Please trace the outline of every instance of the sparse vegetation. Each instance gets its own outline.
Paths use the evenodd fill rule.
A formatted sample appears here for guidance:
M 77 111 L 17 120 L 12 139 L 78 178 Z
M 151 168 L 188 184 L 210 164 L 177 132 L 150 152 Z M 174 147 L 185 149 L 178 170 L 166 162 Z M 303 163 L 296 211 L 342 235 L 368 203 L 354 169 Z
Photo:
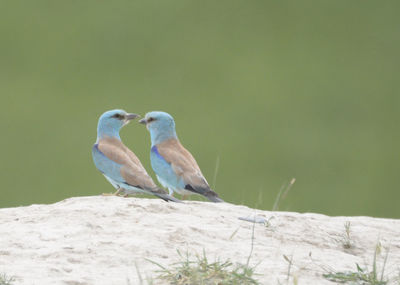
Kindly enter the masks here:
M 344 249 L 350 249 L 354 247 L 354 244 L 351 235 L 351 224 L 348 220 L 344 225 L 344 232 L 340 238 L 339 237 L 338 242 L 342 245 Z
M 384 274 L 389 251 L 386 252 L 381 270 L 379 272 L 377 264 L 377 257 L 381 254 L 382 250 L 382 246 L 379 241 L 375 248 L 372 265 L 372 269 L 370 271 L 367 267 L 363 268 L 358 264 L 356 262 L 356 271 L 336 272 L 330 272 L 326 274 L 323 274 L 323 277 L 329 280 L 334 282 L 350 284 L 355 285 L 384 285 L 388 284 L 388 280 Z
M 196 255 L 196 258 L 192 259 L 187 251 L 184 255 L 178 250 L 179 257 L 180 256 L 182 260 L 172 265 L 172 268 L 167 268 L 153 261 L 148 260 L 161 268 L 160 273 L 157 278 L 168 282 L 168 284 L 179 285 L 189 285 L 202 284 L 207 285 L 216 284 L 220 285 L 229 284 L 245 284 L 260 284 L 257 280 L 253 278 L 254 272 L 254 267 L 251 267 L 247 264 L 234 264 L 229 260 L 224 261 L 218 260 L 211 262 L 208 259 L 204 250 L 202 256 Z
M 357 268 L 357 270 L 353 272 L 350 271 L 346 272 L 340 272 L 324 274 L 324 277 L 329 280 L 334 282 L 343 283 L 360 284 L 365 285 L 369 284 L 374 285 L 383 285 L 387 284 L 387 280 L 378 280 L 377 277 L 373 271 L 369 272 L 365 269 L 361 268 L 358 264 L 356 264 Z
M 5 274 L 5 273 L 1 273 L 3 274 L 0 274 L 0 285 L 13 285 L 15 280 L 14 277 L 11 276 L 11 277 Z
M 191 258 L 188 250 L 184 256 L 179 250 L 177 251 L 182 261 L 173 264 L 171 268 L 167 268 L 151 260 L 148 260 L 162 269 L 158 271 L 159 275 L 155 278 L 166 281 L 172 285 L 195 285 L 199 284 L 206 285 L 256 285 L 260 284 L 257 280 L 253 278 L 255 267 L 250 266 L 250 262 L 254 248 L 255 226 L 256 222 L 254 220 L 253 222 L 250 253 L 245 264 L 232 262 L 228 259 L 224 261 L 218 259 L 213 262 L 209 262 L 204 249 L 203 251 L 203 255 L 196 255 L 195 259 Z M 230 240 L 237 233 L 238 229 L 231 235 Z
M 285 198 L 290 190 L 294 184 L 296 180 L 295 178 L 292 178 L 289 183 L 284 183 L 280 189 L 274 203 L 273 208 L 272 206 L 272 211 L 278 211 L 279 209 L 279 205 L 284 198 L 285 200 Z
M 288 269 L 287 273 L 286 284 L 289 284 L 290 279 L 291 275 L 291 271 L 293 264 L 293 255 L 290 256 L 290 259 L 287 255 L 283 255 L 283 257 L 288 263 Z M 293 276 L 293 284 L 296 285 L 298 284 L 297 276 Z
M 270 217 L 266 219 L 265 218 L 264 225 L 267 229 L 268 229 L 272 231 L 274 231 L 274 228 L 272 222 L 271 224 L 271 220 L 275 218 L 276 217 L 272 216 Z

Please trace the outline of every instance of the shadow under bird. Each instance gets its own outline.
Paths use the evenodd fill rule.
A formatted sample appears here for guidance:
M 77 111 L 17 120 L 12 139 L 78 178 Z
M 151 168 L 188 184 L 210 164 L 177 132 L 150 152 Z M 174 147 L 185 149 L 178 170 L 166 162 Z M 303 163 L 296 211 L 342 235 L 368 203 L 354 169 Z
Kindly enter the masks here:
M 196 161 L 189 151 L 184 148 L 178 139 L 175 129 L 175 123 L 173 117 L 165 112 L 154 111 L 146 114 L 138 123 L 145 124 L 150 133 L 151 139 L 151 150 L 150 155 L 152 168 L 156 174 L 159 181 L 163 186 L 169 189 L 170 196 L 174 191 L 184 196 L 191 194 L 198 194 L 204 196 L 213 202 L 224 202 L 210 187 L 202 173 Z
M 157 186 L 148 174 L 135 154 L 122 143 L 119 133 L 120 129 L 131 121 L 140 115 L 128 113 L 122 110 L 112 110 L 106 112 L 99 117 L 97 132 L 97 139 L 92 149 L 92 156 L 97 169 L 101 171 L 105 177 L 117 190 L 116 194 L 122 193 L 127 194 L 132 194 L 141 193 L 154 195 L 166 201 L 182 202 L 179 200 L 170 196 L 162 189 Z

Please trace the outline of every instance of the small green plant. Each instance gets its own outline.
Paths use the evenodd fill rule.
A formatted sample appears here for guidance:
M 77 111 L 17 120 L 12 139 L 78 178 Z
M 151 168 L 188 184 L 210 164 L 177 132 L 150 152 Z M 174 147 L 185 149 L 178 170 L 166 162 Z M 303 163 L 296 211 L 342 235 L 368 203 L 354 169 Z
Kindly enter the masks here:
M 211 285 L 226 285 L 230 284 L 234 285 L 245 284 L 243 285 L 257 284 L 261 284 L 253 278 L 254 272 L 254 268 L 247 265 L 249 264 L 233 264 L 229 259 L 225 261 L 217 260 L 213 262 L 209 261 L 204 250 L 202 256 L 196 255 L 195 259 L 191 258 L 188 252 L 184 255 L 179 251 L 177 251 L 182 260 L 176 263 L 169 269 L 153 261 L 147 260 L 161 268 L 160 273 L 157 278 L 168 282 L 168 284 L 179 285 L 194 285 L 198 284 Z
M 289 283 L 290 278 L 291 274 L 291 270 L 293 265 L 293 255 L 290 256 L 290 259 L 288 256 L 284 255 L 283 254 L 284 259 L 288 262 L 288 265 L 287 277 L 286 281 L 288 285 Z M 297 278 L 295 275 L 293 278 L 293 283 L 295 284 L 299 283 L 297 282 Z
M 245 264 L 238 263 L 234 264 L 228 258 L 225 262 L 218 259 L 210 263 L 203 248 L 203 256 L 197 255 L 195 259 L 192 259 L 188 251 L 183 256 L 179 250 L 176 250 L 181 259 L 181 261 L 174 263 L 170 269 L 159 264 L 151 260 L 147 259 L 150 262 L 160 267 L 159 274 L 156 278 L 163 280 L 172 285 L 195 285 L 199 284 L 206 285 L 256 285 L 260 284 L 257 280 L 253 278 L 254 272 L 257 265 L 253 267 L 250 266 L 250 260 L 254 249 L 255 229 L 256 221 L 253 221 L 250 252 Z M 232 239 L 239 229 L 238 227 L 231 235 L 230 239 Z
M 232 240 L 235 235 L 236 235 L 240 228 L 240 225 L 231 235 L 229 238 L 229 240 Z
M 353 272 L 350 271 L 346 272 L 340 272 L 324 274 L 323 276 L 327 279 L 334 282 L 343 283 L 347 283 L 365 285 L 369 284 L 374 285 L 384 285 L 388 283 L 388 281 L 384 280 L 379 280 L 373 271 L 369 272 L 365 269 L 362 268 L 357 264 L 356 263 L 357 271 Z
M 288 266 L 286 276 L 286 280 L 282 281 L 278 279 L 278 285 L 288 285 L 290 284 L 297 285 L 299 284 L 298 277 L 298 272 L 299 272 L 305 269 L 307 267 L 299 267 L 294 265 L 293 256 L 293 254 L 289 256 L 285 255 L 283 255 L 284 260 L 288 263 Z M 295 272 L 294 274 L 293 269 L 297 268 L 297 272 Z
M 349 249 L 353 248 L 354 244 L 351 235 L 351 223 L 348 221 L 346 221 L 344 225 L 344 232 L 340 238 L 339 237 L 338 241 L 342 246 L 345 249 Z
M 385 278 L 384 274 L 389 251 L 387 251 L 384 260 L 381 270 L 382 271 L 378 273 L 377 258 L 381 253 L 382 249 L 381 243 L 379 241 L 375 248 L 372 266 L 372 270 L 368 270 L 368 268 L 363 268 L 358 264 L 356 262 L 356 271 L 338 272 L 330 272 L 326 274 L 323 274 L 323 277 L 331 281 L 341 283 L 346 283 L 354 285 L 384 285 L 388 284 L 387 278 Z
M 288 183 L 285 182 L 281 187 L 276 198 L 273 206 L 272 211 L 278 211 L 279 209 L 279 205 L 281 201 L 282 200 L 286 197 L 288 193 L 294 184 L 296 180 L 295 178 L 292 178 L 290 182 Z
M 213 178 L 213 182 L 212 185 L 214 190 L 216 189 L 217 175 L 218 175 L 220 160 L 220 156 L 217 156 L 215 169 Z
M 275 218 L 276 217 L 272 216 L 270 217 L 266 219 L 265 218 L 264 225 L 267 229 L 268 229 L 272 231 L 275 231 L 273 224 L 272 225 L 271 220 Z
M 3 273 L 1 274 L 0 275 L 0 285 L 11 285 L 15 284 L 13 282 L 15 281 L 14 277 L 10 277 Z

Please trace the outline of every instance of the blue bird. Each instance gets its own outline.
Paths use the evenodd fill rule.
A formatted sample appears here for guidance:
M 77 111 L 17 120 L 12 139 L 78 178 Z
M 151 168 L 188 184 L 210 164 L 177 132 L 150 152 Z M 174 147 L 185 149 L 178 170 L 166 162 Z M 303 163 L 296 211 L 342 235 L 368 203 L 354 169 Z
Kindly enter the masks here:
M 166 201 L 181 202 L 177 199 L 170 196 L 162 189 L 157 186 L 148 174 L 135 154 L 123 144 L 119 135 L 120 129 L 131 121 L 140 115 L 128 113 L 122 110 L 112 110 L 106 112 L 99 117 L 97 132 L 97 139 L 92 149 L 92 154 L 95 166 L 102 172 L 105 177 L 117 190 L 116 194 L 122 193 L 127 194 L 143 193 L 148 194 L 152 194 Z
M 147 113 L 143 119 L 138 122 L 145 124 L 150 133 L 151 139 L 151 150 L 150 155 L 152 168 L 155 172 L 160 183 L 165 187 L 169 189 L 169 194 L 172 195 L 174 191 L 184 196 L 191 194 L 199 194 L 204 196 L 213 202 L 223 202 L 213 190 L 211 189 L 203 175 L 196 161 L 189 151 L 184 148 L 178 139 L 175 129 L 175 123 L 173 117 L 167 113 L 155 111 Z

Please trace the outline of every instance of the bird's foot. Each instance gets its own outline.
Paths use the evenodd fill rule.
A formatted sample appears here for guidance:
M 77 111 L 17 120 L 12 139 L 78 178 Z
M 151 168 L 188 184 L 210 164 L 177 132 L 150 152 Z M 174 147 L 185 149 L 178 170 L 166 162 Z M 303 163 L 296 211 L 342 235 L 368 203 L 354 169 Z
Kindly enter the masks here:
M 118 189 L 115 193 L 102 193 L 102 196 L 120 196 L 121 192 L 123 192 L 123 191 L 122 189 Z M 124 198 L 126 196 L 125 194 Z
M 124 192 L 122 188 L 119 188 L 114 194 L 115 196 L 119 196 L 121 193 L 122 192 L 123 193 Z

